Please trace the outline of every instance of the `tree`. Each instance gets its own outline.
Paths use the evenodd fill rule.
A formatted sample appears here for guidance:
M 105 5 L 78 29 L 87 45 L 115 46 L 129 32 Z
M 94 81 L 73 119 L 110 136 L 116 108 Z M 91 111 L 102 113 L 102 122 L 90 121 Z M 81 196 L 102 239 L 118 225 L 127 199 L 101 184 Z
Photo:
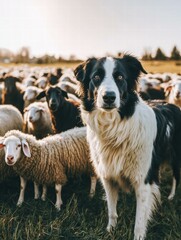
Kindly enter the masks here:
M 144 49 L 144 52 L 142 56 L 142 60 L 148 61 L 146 60 L 152 60 L 153 59 L 152 55 L 151 50 L 147 49 Z
M 158 48 L 156 52 L 156 54 L 154 58 L 154 60 L 165 60 L 168 58 L 166 56 L 161 49 L 162 48 Z
M 171 52 L 171 54 L 170 59 L 173 60 L 180 60 L 181 58 L 180 52 L 179 51 L 176 46 L 174 46 Z

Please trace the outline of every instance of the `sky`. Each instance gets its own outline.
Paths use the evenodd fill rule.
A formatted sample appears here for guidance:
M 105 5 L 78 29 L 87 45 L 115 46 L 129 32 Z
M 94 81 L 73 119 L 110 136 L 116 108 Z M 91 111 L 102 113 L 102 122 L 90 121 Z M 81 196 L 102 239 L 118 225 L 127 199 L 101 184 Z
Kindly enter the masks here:
M 85 58 L 93 56 L 103 56 L 108 53 L 115 54 L 122 51 L 133 54 L 140 58 L 145 49 L 155 52 L 159 46 L 168 56 L 175 44 L 181 51 L 181 0 L 0 0 L 0 48 L 7 48 L 16 53 L 23 46 L 29 47 L 31 55 L 40 56 L 46 53 L 67 57 L 73 54 L 81 58 Z

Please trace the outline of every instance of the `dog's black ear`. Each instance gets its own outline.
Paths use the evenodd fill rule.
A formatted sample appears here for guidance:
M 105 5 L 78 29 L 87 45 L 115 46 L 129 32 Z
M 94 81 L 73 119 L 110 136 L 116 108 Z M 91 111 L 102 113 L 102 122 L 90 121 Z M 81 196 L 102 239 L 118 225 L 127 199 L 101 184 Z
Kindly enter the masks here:
M 40 92 L 37 96 L 36 99 L 36 100 L 40 100 L 42 98 L 46 96 L 45 91 Z
M 129 55 L 127 55 L 127 54 L 123 56 L 124 57 L 119 59 L 119 61 L 122 63 L 126 70 L 128 75 L 129 88 L 131 89 L 135 89 L 137 81 L 138 81 L 138 77 L 140 76 L 141 72 L 146 74 L 147 73 L 143 67 L 141 63 L 136 57 Z
M 83 82 L 85 81 L 85 79 L 89 78 L 93 67 L 96 61 L 96 58 L 89 58 L 89 59 L 82 63 L 83 64 L 78 65 L 78 66 L 74 71 L 75 76 L 78 81 Z
M 123 58 L 123 62 L 126 62 L 129 66 L 131 68 L 135 71 L 140 74 L 142 72 L 146 74 L 147 74 L 146 70 L 145 70 L 140 62 L 136 57 L 129 55 L 124 55 Z

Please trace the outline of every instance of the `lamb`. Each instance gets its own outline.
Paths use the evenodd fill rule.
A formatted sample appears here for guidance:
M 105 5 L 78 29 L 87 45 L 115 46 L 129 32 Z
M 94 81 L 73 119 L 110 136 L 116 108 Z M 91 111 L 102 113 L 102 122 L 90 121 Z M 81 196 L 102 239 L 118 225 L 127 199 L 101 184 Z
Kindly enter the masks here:
M 30 86 L 25 89 L 23 97 L 24 101 L 24 108 L 28 107 L 31 103 L 35 102 L 36 100 L 37 95 L 43 90 L 39 88 L 34 86 Z M 42 98 L 41 101 L 42 102 L 46 101 L 46 99 L 44 98 Z
M 1 105 L 0 108 L 0 136 L 4 136 L 4 135 L 7 131 L 15 129 L 20 130 L 22 130 L 23 125 L 23 121 L 21 113 L 18 110 L 18 109 L 13 106 L 9 105 Z M 8 177 L 15 176 L 15 172 L 11 168 L 7 167 L 7 166 L 4 161 L 2 161 L 4 158 L 4 151 L 0 151 L 0 182 L 1 182 L 8 178 Z
M 80 114 L 79 107 L 80 103 L 74 102 L 67 99 L 68 97 L 66 92 L 62 90 L 57 86 L 54 87 L 50 86 L 45 90 L 43 91 L 37 96 L 37 100 L 42 99 L 40 98 L 46 97 L 47 102 L 50 110 L 53 124 L 56 133 L 59 133 L 75 127 L 79 127 L 83 126 L 80 116 Z
M 24 110 L 24 132 L 31 134 L 33 134 L 37 139 L 41 139 L 51 134 L 53 134 L 52 122 L 50 113 L 46 102 L 43 103 L 39 102 L 35 102 L 31 104 Z
M 4 137 L 0 139 L 0 148 L 4 147 L 6 164 L 13 167 L 17 174 L 20 175 L 21 185 L 20 193 L 17 205 L 21 205 L 24 200 L 24 194 L 27 180 L 32 180 L 37 183 L 46 185 L 55 184 L 56 196 L 56 201 L 55 206 L 57 210 L 60 210 L 62 204 L 61 193 L 62 188 L 66 183 L 69 177 L 79 175 L 83 173 L 90 175 L 91 179 L 90 197 L 93 197 L 95 193 L 96 181 L 96 177 L 90 159 L 89 147 L 86 138 L 86 126 L 81 128 L 75 128 L 60 134 L 48 137 L 38 141 L 34 136 L 26 134 L 16 130 L 13 130 L 6 133 Z

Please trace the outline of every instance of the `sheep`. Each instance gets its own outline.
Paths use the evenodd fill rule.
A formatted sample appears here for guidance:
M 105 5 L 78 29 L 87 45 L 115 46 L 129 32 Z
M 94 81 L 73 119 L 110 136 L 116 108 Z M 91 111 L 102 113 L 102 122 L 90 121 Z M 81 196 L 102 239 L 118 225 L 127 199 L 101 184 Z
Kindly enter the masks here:
M 35 102 L 36 100 L 37 95 L 43 90 L 39 88 L 34 86 L 30 86 L 25 89 L 23 97 L 24 101 L 24 108 L 28 107 L 31 103 Z M 43 98 L 39 101 L 43 102 L 46 101 L 46 98 Z
M 23 89 L 21 85 L 16 84 L 16 83 L 21 81 L 17 78 L 9 75 L 6 75 L 4 79 L 4 89 L 2 95 L 2 104 L 11 104 L 18 108 L 21 113 L 23 113 L 24 106 L 23 93 Z
M 4 135 L 7 131 L 15 129 L 20 130 L 22 130 L 23 124 L 23 119 L 21 114 L 18 110 L 18 109 L 11 105 L 1 105 L 0 108 L 0 136 L 4 136 Z M 0 182 L 1 182 L 8 178 L 8 177 L 15 176 L 15 172 L 11 168 L 7 167 L 7 166 L 4 161 L 2 161 L 4 158 L 4 151 L 0 151 Z
M 35 84 L 38 88 L 45 89 L 48 83 L 47 77 L 41 76 L 43 77 L 41 77 L 38 79 L 37 80 L 35 83 Z
M 28 77 L 23 79 L 23 83 L 25 87 L 34 86 L 36 80 L 34 80 L 36 79 L 32 77 Z
M 161 88 L 160 83 L 161 83 L 158 79 L 154 79 L 142 78 L 139 81 L 139 86 L 138 84 L 137 90 L 142 98 L 142 99 L 147 100 L 159 99 L 164 100 L 165 98 L 165 94 L 163 88 Z
M 0 104 L 2 104 L 2 96 L 4 88 L 3 84 L 1 82 L 0 87 Z
M 31 104 L 24 110 L 24 130 L 26 133 L 33 134 L 37 139 L 41 139 L 49 135 L 49 134 L 53 134 L 52 122 L 50 113 L 46 102 L 43 103 L 39 102 L 35 102 Z
M 67 131 L 61 134 L 57 134 L 53 136 L 49 136 L 41 140 L 37 140 L 34 136 L 23 133 L 21 131 L 13 130 L 6 133 L 4 137 L 0 139 L 0 149 L 4 148 L 5 154 L 5 161 L 7 165 L 12 166 L 18 175 L 20 175 L 21 185 L 20 193 L 17 205 L 20 206 L 24 200 L 24 194 L 27 180 L 33 180 L 35 183 L 48 185 L 55 184 L 56 196 L 56 201 L 55 206 L 57 210 L 60 210 L 62 204 L 61 193 L 62 188 L 66 183 L 70 176 L 74 177 L 83 173 L 90 175 L 91 179 L 90 197 L 93 197 L 95 193 L 96 181 L 97 179 L 93 168 L 90 159 L 89 147 L 86 138 L 86 126 L 81 128 L 75 128 Z
M 74 95 L 78 97 L 78 94 L 79 86 L 68 81 L 63 81 L 59 83 L 58 86 L 64 91 L 68 93 L 74 94 Z
M 52 87 L 54 86 L 49 86 L 46 90 L 42 91 L 37 97 L 37 100 L 41 99 L 42 97 L 46 97 L 47 102 L 50 110 L 53 124 L 56 133 L 59 133 L 75 127 L 79 127 L 83 126 L 80 116 L 79 105 L 80 104 L 71 100 L 67 100 L 67 93 L 59 88 L 58 86 Z
M 180 107 L 181 107 L 181 80 L 170 81 L 167 85 L 165 85 L 166 98 L 168 102 L 176 105 Z

